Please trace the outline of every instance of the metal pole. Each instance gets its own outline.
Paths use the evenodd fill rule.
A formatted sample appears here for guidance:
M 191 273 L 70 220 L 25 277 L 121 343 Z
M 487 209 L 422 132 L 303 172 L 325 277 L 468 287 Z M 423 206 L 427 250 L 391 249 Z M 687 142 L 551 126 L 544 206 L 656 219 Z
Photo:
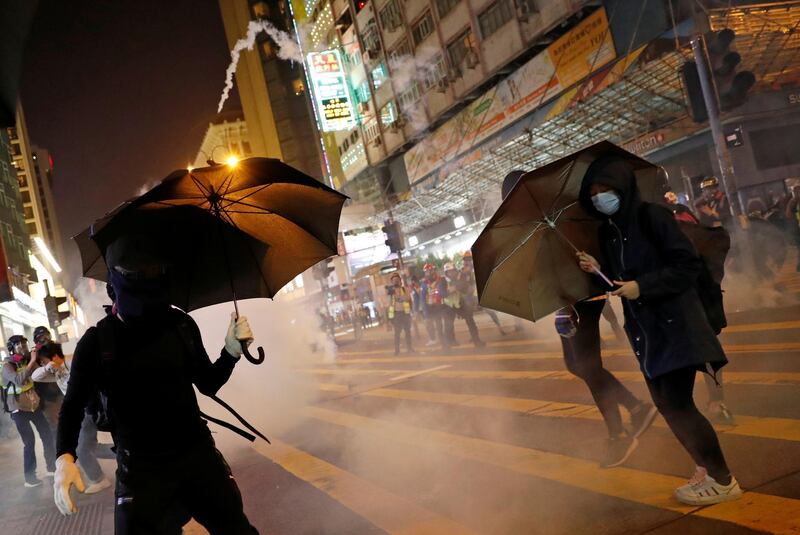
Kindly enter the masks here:
M 743 210 L 741 205 L 730 155 L 724 136 L 719 116 L 719 112 L 716 95 L 710 77 L 710 71 L 705 50 L 703 35 L 697 35 L 691 41 L 692 48 L 697 69 L 714 142 L 715 150 L 717 156 L 723 188 L 727 197 L 731 215 L 742 224 L 742 216 Z

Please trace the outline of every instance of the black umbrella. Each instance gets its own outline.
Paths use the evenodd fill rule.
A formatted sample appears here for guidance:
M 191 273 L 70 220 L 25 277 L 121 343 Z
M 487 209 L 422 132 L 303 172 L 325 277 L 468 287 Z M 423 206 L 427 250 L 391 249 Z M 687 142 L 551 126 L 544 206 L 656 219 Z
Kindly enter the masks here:
M 172 267 L 171 302 L 186 311 L 233 300 L 238 317 L 237 299 L 262 297 L 271 298 L 286 284 L 311 266 L 337 253 L 338 222 L 346 196 L 276 159 L 250 158 L 233 165 L 218 164 L 198 169 L 176 171 L 143 195 L 123 204 L 74 238 L 80 250 L 85 276 L 105 281 L 109 272 L 104 260 L 104 249 L 118 237 L 127 233 L 144 234 L 156 244 Z M 243 345 L 244 355 L 256 365 L 264 360 L 264 348 L 258 347 L 259 359 L 252 358 Z

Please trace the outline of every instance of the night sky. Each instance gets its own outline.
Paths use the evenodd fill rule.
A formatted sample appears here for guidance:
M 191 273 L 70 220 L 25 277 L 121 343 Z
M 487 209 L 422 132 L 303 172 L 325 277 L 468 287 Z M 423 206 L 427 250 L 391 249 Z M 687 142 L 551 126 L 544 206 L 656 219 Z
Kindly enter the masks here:
M 186 166 L 195 155 L 209 122 L 214 118 L 230 55 L 216 0 L 138 0 L 133 2 L 41 0 L 27 49 L 21 91 L 31 142 L 51 151 L 54 159 L 54 191 L 56 207 L 65 241 L 71 278 L 80 275 L 76 249 L 69 238 L 119 203 L 135 194 L 142 186 L 167 176 L 172 170 Z M 235 94 L 224 110 L 240 106 Z

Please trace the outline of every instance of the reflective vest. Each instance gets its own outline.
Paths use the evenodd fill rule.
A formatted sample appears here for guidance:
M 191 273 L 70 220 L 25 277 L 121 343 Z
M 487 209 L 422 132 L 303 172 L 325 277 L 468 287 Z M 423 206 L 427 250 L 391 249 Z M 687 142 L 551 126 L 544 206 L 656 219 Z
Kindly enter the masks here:
M 433 281 L 426 279 L 427 292 L 426 293 L 426 305 L 438 305 L 442 304 L 443 300 L 443 296 L 441 290 L 441 284 L 440 286 L 441 279 L 437 276 Z
M 404 314 L 411 314 L 411 305 L 410 298 L 405 288 L 404 287 L 400 287 L 395 289 L 395 293 L 390 296 L 390 302 L 388 310 L 388 315 L 389 319 L 394 319 L 396 311 L 401 305 Z M 402 293 L 403 294 L 398 296 L 398 293 Z

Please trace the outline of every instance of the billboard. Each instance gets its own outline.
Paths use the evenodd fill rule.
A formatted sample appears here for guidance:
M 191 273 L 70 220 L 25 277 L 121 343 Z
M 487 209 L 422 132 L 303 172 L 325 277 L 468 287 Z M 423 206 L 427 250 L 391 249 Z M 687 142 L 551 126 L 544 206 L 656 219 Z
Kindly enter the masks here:
M 318 53 L 309 53 L 307 57 L 308 69 L 313 87 L 313 92 L 319 111 L 322 131 L 329 132 L 343 130 L 351 130 L 356 124 L 354 112 L 348 89 L 340 54 L 338 50 L 329 50 Z
M 608 64 L 617 57 L 604 7 L 600 8 L 504 80 L 489 90 L 403 155 L 410 182 L 413 184 L 461 154 L 475 146 L 537 108 L 594 71 Z

